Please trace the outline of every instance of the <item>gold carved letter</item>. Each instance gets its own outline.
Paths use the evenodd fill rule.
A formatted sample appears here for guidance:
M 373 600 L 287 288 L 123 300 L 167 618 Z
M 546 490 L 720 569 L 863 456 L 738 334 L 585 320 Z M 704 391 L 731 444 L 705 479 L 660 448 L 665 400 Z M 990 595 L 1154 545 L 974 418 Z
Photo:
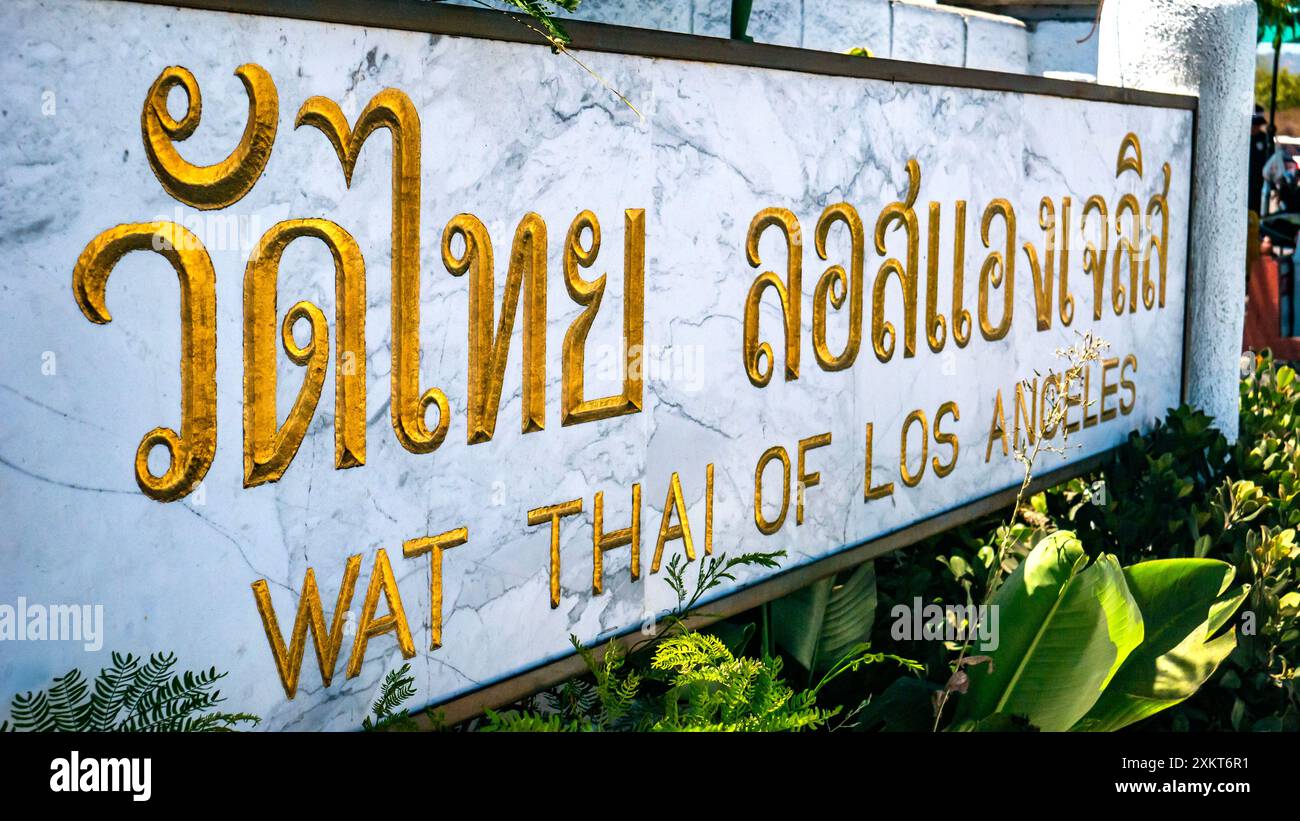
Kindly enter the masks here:
M 852 365 L 860 349 L 862 337 L 863 277 L 865 246 L 864 226 L 856 210 L 849 203 L 838 203 L 827 206 L 817 224 L 815 232 L 815 250 L 821 260 L 828 260 L 826 241 L 830 231 L 836 222 L 842 222 L 849 231 L 850 245 L 850 275 L 841 264 L 831 265 L 818 280 L 813 297 L 813 332 L 814 354 L 820 366 L 827 371 L 844 370 Z M 848 298 L 849 304 L 849 335 L 844 349 L 838 356 L 831 354 L 827 344 L 827 301 L 838 311 Z
M 397 438 L 408 451 L 428 454 L 443 442 L 449 425 L 449 407 L 445 394 L 436 387 L 421 393 L 419 387 L 420 359 L 420 278 L 421 124 L 415 107 L 405 93 L 390 87 L 373 96 L 351 129 L 337 104 L 326 97 L 310 97 L 297 113 L 296 128 L 307 124 L 320 130 L 330 142 L 342 166 L 345 182 L 349 187 L 363 143 L 377 130 L 388 129 L 392 138 L 392 225 L 391 234 L 392 276 L 392 354 L 390 415 Z M 437 405 L 438 424 L 430 431 L 425 416 L 430 405 Z
M 801 320 L 802 250 L 801 230 L 797 218 L 787 209 L 767 208 L 759 212 L 751 222 L 746 241 L 747 260 L 751 267 L 757 268 L 762 264 L 759 255 L 759 239 L 768 227 L 777 226 L 785 239 L 787 250 L 787 282 L 783 283 L 773 271 L 766 271 L 759 275 L 749 289 L 745 304 L 743 332 L 743 357 L 747 375 L 753 386 L 763 387 L 769 384 L 775 365 L 773 349 L 768 342 L 758 342 L 759 310 L 763 293 L 768 288 L 775 289 L 781 302 L 786 345 L 785 372 L 787 381 L 798 379 L 799 372 Z
M 147 497 L 160 501 L 174 501 L 187 495 L 200 483 L 211 465 L 216 445 L 216 302 L 215 275 L 211 260 L 200 239 L 183 227 L 170 221 L 121 225 L 104 231 L 85 247 L 74 266 L 73 291 L 82 313 L 93 323 L 106 324 L 112 320 L 105 301 L 107 280 L 118 261 L 130 251 L 153 250 L 162 255 L 177 273 L 180 287 L 181 331 L 180 371 L 181 377 L 181 433 L 162 426 L 148 432 L 138 446 L 135 462 L 136 482 Z M 167 450 L 170 464 L 162 476 L 153 476 L 148 465 L 148 453 L 159 444 Z
M 289 645 L 286 649 L 265 579 L 261 579 L 251 584 L 255 600 L 282 684 L 288 699 L 292 700 L 295 696 L 305 649 L 306 633 L 311 630 L 323 686 L 330 686 L 344 636 L 344 624 L 353 596 L 362 558 L 359 554 L 348 558 L 332 617 L 332 623 L 327 633 L 319 591 L 313 568 L 307 568 Z
M 1034 289 L 1037 327 L 1039 331 L 1049 330 L 1052 324 L 1053 308 L 1052 300 L 1054 283 L 1055 251 L 1055 208 L 1051 198 L 1044 196 L 1040 202 L 1039 223 L 1044 232 L 1044 265 L 1040 265 L 1036 249 L 1032 243 L 1025 243 L 1023 248 L 1030 266 Z
M 416 653 L 397 585 L 386 550 L 380 548 L 377 553 L 346 673 L 347 678 L 354 678 L 360 674 L 369 639 L 393 631 L 403 658 L 413 658 Z M 380 592 L 384 595 L 389 612 L 380 618 L 375 617 Z
M 1006 231 L 1006 251 L 990 251 L 981 268 L 978 299 L 979 320 L 981 332 L 985 339 L 992 341 L 1000 340 L 1008 334 L 1012 323 L 1014 303 L 1016 223 L 1014 208 L 1007 199 L 999 198 L 989 203 L 983 214 L 981 225 L 981 238 L 985 247 L 989 249 L 989 230 L 994 216 L 1002 216 Z M 1003 287 L 1003 311 L 1001 321 L 996 325 L 991 324 L 988 314 L 991 288 Z
M 1153 305 L 1152 291 L 1153 287 L 1150 276 L 1151 257 L 1157 253 L 1159 257 L 1158 274 L 1159 279 L 1158 294 L 1158 303 L 1161 308 L 1165 306 L 1167 270 L 1167 245 L 1169 229 L 1168 196 L 1171 179 L 1171 168 L 1168 162 L 1162 165 L 1163 183 L 1161 192 L 1152 196 L 1146 210 L 1148 238 L 1143 255 L 1143 302 L 1149 310 Z M 1151 226 L 1152 219 L 1158 210 L 1160 217 L 1160 230 L 1158 236 Z
M 903 200 L 894 202 L 883 208 L 877 220 L 875 230 L 875 246 L 878 254 L 886 255 L 885 235 L 891 224 L 896 222 L 906 230 L 906 264 L 893 257 L 884 260 L 874 279 L 872 310 L 872 343 L 875 354 L 882 363 L 892 359 L 898 334 L 893 324 L 885 320 L 885 291 L 890 275 L 897 275 L 903 293 L 904 313 L 904 357 L 915 356 L 917 311 L 919 252 L 918 221 L 913 207 L 919 193 L 921 178 L 919 163 L 913 158 L 907 161 L 908 189 Z
M 1101 222 L 1099 235 L 1101 239 L 1100 248 L 1089 240 L 1083 253 L 1084 270 L 1093 277 L 1093 294 L 1094 320 L 1100 320 L 1103 312 L 1103 298 L 1107 259 L 1109 251 L 1109 211 L 1105 200 L 1099 195 L 1093 195 L 1086 200 L 1081 223 L 1081 231 L 1085 231 L 1089 214 L 1095 211 L 1099 214 Z
M 164 189 L 176 199 L 196 208 L 208 210 L 227 207 L 244 197 L 259 179 L 271 154 L 278 127 L 278 95 L 270 75 L 259 65 L 249 63 L 239 67 L 234 74 L 242 81 L 249 99 L 248 119 L 239 143 L 225 160 L 211 166 L 196 166 L 182 158 L 172 143 L 186 140 L 195 132 L 201 118 L 202 104 L 198 84 L 192 73 L 184 67 L 170 66 L 163 70 L 148 92 L 141 116 L 143 144 L 150 165 Z M 186 113 L 179 121 L 170 116 L 167 106 L 168 94 L 179 85 L 187 95 Z
M 464 526 L 434 536 L 408 540 L 403 545 L 403 553 L 406 558 L 413 558 L 428 553 L 430 557 L 431 650 L 438 650 L 442 645 L 443 606 L 443 577 L 442 568 L 444 551 L 465 544 L 468 540 L 468 529 Z
M 596 596 L 603 592 L 603 554 L 609 550 L 624 546 L 630 546 L 630 575 L 634 582 L 640 578 L 640 527 L 641 485 L 637 483 L 632 486 L 632 499 L 631 522 L 630 527 L 606 532 L 604 528 L 604 491 L 595 493 L 594 504 L 593 531 L 593 592 Z
M 578 267 L 591 268 L 600 252 L 601 236 L 599 223 L 592 211 L 584 211 L 576 217 L 569 229 L 564 254 L 565 283 L 570 297 L 585 309 L 573 322 L 566 333 L 563 348 L 561 422 L 564 426 L 640 412 L 643 399 L 643 382 L 645 213 L 643 209 L 627 209 L 625 213 L 624 256 L 624 308 L 623 312 L 624 374 L 622 393 L 591 400 L 584 399 L 585 346 L 588 334 L 600 307 L 606 287 L 606 275 L 591 281 L 582 278 Z M 584 250 L 580 242 L 585 229 L 591 232 L 591 247 Z
M 782 527 L 788 512 L 790 498 L 790 480 L 791 466 L 788 454 L 784 448 L 778 445 L 766 450 L 757 462 L 754 479 L 754 521 L 759 531 L 765 535 L 776 533 Z M 782 499 L 779 513 L 775 520 L 770 521 L 765 518 L 762 511 L 763 491 L 763 477 L 766 466 L 774 459 L 779 460 L 782 467 Z
M 276 426 L 276 335 L 278 270 L 285 247 L 300 237 L 316 237 L 329 248 L 335 267 L 337 327 L 335 362 L 335 468 L 356 467 L 365 462 L 366 385 L 365 370 L 365 269 L 361 252 L 355 240 L 340 226 L 323 219 L 281 221 L 266 232 L 250 256 L 244 279 L 244 487 L 278 481 L 299 449 L 323 388 L 328 352 L 329 324 L 320 308 L 304 300 L 289 309 L 280 328 L 283 346 L 293 363 L 308 367 L 301 390 L 282 428 Z M 311 338 L 305 346 L 298 346 L 292 333 L 296 321 L 306 318 L 311 325 Z
M 472 444 L 490 441 L 494 433 L 513 328 L 522 290 L 523 298 L 522 433 L 543 430 L 545 418 L 546 302 L 547 228 L 540 215 L 530 212 L 519 222 L 514 239 L 499 322 L 494 336 L 493 329 L 495 309 L 493 252 L 490 237 L 484 224 L 472 214 L 459 214 L 448 223 L 443 233 L 442 256 L 447 270 L 457 277 L 469 272 L 468 364 L 469 400 L 467 443 Z M 456 235 L 464 238 L 464 256 L 457 258 L 451 246 Z

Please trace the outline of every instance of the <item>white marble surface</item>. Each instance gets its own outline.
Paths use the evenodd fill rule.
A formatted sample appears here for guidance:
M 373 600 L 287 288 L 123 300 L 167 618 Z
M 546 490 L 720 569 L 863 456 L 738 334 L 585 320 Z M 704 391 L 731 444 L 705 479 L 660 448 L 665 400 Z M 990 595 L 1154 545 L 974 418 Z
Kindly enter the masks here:
M 882 58 L 890 56 L 891 38 L 891 5 L 884 0 L 805 0 L 802 21 L 802 47 L 812 49 L 841 52 L 860 47 L 869 49 L 873 56 Z
M 966 18 L 957 8 L 909 1 L 892 3 L 892 44 L 890 56 L 894 59 L 961 67 L 966 62 Z
M 41 686 L 73 666 L 96 670 L 111 651 L 175 650 L 187 666 L 229 668 L 228 706 L 265 716 L 262 728 L 356 728 L 383 674 L 402 662 L 391 635 L 372 640 L 361 676 L 323 688 L 310 648 L 295 701 L 285 700 L 248 586 L 265 578 L 286 630 L 307 568 L 313 567 L 330 611 L 346 557 L 362 553 L 362 589 L 379 547 L 389 551 L 419 653 L 412 661 L 422 701 L 445 699 L 567 652 L 570 632 L 589 642 L 634 626 L 673 597 L 649 563 L 670 475 L 679 471 L 698 547 L 703 541 L 705 465 L 716 464 L 716 552 L 788 549 L 792 567 L 1015 484 L 1020 470 L 1010 459 L 982 460 L 995 389 L 1058 365 L 1050 351 L 1090 329 L 1141 360 L 1135 413 L 1076 436 L 1075 459 L 1113 445 L 1178 402 L 1191 117 L 1182 111 L 599 54 L 590 63 L 646 114 L 641 121 L 589 75 L 541 47 L 117 3 L 19 1 L 0 7 L 0 115 L 10 135 L 2 147 L 0 326 L 0 515 L 10 530 L 0 554 L 0 601 L 104 604 L 106 637 L 98 655 L 70 642 L 8 642 L 0 655 L 0 696 Z M 921 334 L 916 357 L 880 364 L 865 343 L 853 369 L 829 374 L 817 368 L 810 340 L 812 289 L 825 266 L 812 251 L 813 226 L 826 203 L 853 202 L 871 230 L 879 210 L 902 193 L 909 156 L 924 168 L 918 218 L 931 199 L 944 204 L 943 272 L 949 270 L 952 201 L 968 199 L 966 302 L 973 314 L 982 249 L 975 216 L 992 197 L 1008 197 L 1020 214 L 1019 241 L 1041 243 L 1036 217 L 1040 196 L 1085 198 L 1135 190 L 1145 203 L 1163 161 L 1174 166 L 1167 308 L 1093 323 L 1090 290 L 1076 255 L 1071 274 L 1077 305 L 1073 328 L 1036 332 L 1028 268 L 1018 256 L 1015 322 L 1009 339 L 931 354 Z M 112 324 L 97 327 L 80 315 L 71 290 L 72 264 L 91 237 L 120 222 L 200 217 L 167 197 L 148 167 L 140 145 L 139 108 L 163 66 L 189 66 L 204 92 L 203 123 L 180 151 L 194 162 L 214 162 L 230 151 L 243 127 L 247 103 L 233 68 L 247 61 L 265 66 L 280 90 L 280 131 L 265 175 L 247 197 L 214 217 L 243 219 L 243 242 L 211 242 L 218 292 L 218 447 L 201 492 L 167 505 L 144 499 L 133 481 L 133 453 L 147 429 L 179 423 L 178 302 L 175 276 L 160 257 L 139 252 L 122 259 L 108 282 Z M 368 456 L 363 468 L 333 470 L 332 375 L 298 456 L 278 483 L 242 489 L 241 278 L 251 244 L 277 220 L 323 215 L 350 230 L 368 266 Z M 389 424 L 389 141 L 380 133 L 363 150 L 350 190 L 321 134 L 292 127 L 293 112 L 310 95 L 334 97 L 350 120 L 383 87 L 409 93 L 423 120 L 422 385 L 444 388 L 454 412 L 448 441 L 430 456 L 403 451 Z M 525 211 L 541 213 L 551 229 L 546 430 L 521 436 L 518 340 L 511 355 L 495 439 L 466 447 L 466 283 L 443 269 L 437 240 L 451 215 L 471 210 L 492 230 L 500 289 L 508 239 Z M 620 340 L 622 209 L 647 209 L 646 344 L 680 365 L 649 373 L 643 413 L 592 424 L 559 426 L 560 352 L 565 329 L 579 311 L 562 286 L 559 251 L 570 219 L 585 207 L 601 218 L 610 289 L 589 341 L 589 395 L 607 392 L 597 353 Z M 806 246 L 802 378 L 754 389 L 740 365 L 743 301 L 756 272 L 744 261 L 744 233 L 754 213 L 769 205 L 792 209 L 802 221 Z M 961 402 L 961 456 L 954 474 L 863 504 L 863 425 L 875 422 L 877 481 L 896 464 L 902 417 L 919 407 L 929 416 L 948 398 Z M 823 483 L 807 492 L 807 521 L 764 538 L 752 523 L 753 468 L 763 449 L 827 431 L 835 441 L 808 458 Z M 591 497 L 605 490 L 608 527 L 626 525 L 633 481 L 643 488 L 643 579 L 630 582 L 626 549 L 607 555 L 605 594 L 591 596 Z M 468 525 L 471 540 L 445 556 L 444 647 L 428 652 L 428 562 L 401 558 L 403 540 Z M 332 267 L 317 243 L 292 244 L 280 272 L 280 307 L 307 298 L 332 311 Z M 585 510 L 562 528 L 562 604 L 548 607 L 548 529 L 526 526 L 527 509 L 579 497 Z M 1115 181 L 1115 151 L 1127 131 L 1141 134 L 1148 174 L 1140 186 Z M 281 358 L 279 403 L 286 412 L 302 372 Z M 760 334 L 779 348 L 778 318 L 769 292 Z M 781 270 L 784 253 L 771 233 L 760 246 L 765 266 Z M 901 325 L 901 299 L 891 284 L 887 317 Z M 843 344 L 846 316 L 832 316 L 832 345 Z M 846 256 L 839 232 L 830 239 L 832 260 Z M 868 247 L 868 283 L 882 260 Z M 939 304 L 951 301 L 945 274 Z
M 1024 24 L 1009 17 L 969 11 L 966 16 L 966 34 L 965 67 L 1016 73 L 1024 73 L 1029 62 L 1029 34 Z

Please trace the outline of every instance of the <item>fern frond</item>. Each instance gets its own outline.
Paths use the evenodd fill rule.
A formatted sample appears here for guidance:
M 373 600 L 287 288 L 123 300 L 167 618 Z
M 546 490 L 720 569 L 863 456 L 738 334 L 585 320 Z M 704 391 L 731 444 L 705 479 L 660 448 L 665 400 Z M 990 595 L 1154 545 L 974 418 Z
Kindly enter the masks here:
M 50 723 L 49 730 L 63 732 L 75 732 L 83 728 L 83 723 L 86 713 L 84 700 L 88 691 L 88 686 L 80 671 L 75 668 L 63 676 L 56 678 L 53 685 L 48 691 L 48 718 Z
M 126 715 L 125 721 L 129 721 L 136 714 L 138 704 L 145 694 L 153 691 L 164 682 L 177 662 L 174 654 L 157 653 L 150 656 L 149 662 L 140 669 L 123 701 L 121 709 Z
M 30 692 L 19 694 L 14 697 L 11 703 L 11 716 L 15 724 L 15 728 L 37 732 L 50 731 L 53 727 L 53 723 L 50 718 L 50 708 L 46 692 L 42 691 L 35 693 Z
M 248 713 L 203 713 L 223 701 L 214 684 L 228 674 L 211 669 L 197 673 L 189 672 L 166 679 L 177 662 L 174 654 L 155 653 L 143 667 L 139 657 L 114 652 L 110 666 L 101 669 L 95 678 L 93 694 L 78 669 L 55 679 L 49 690 L 15 696 L 11 703 L 12 729 L 6 721 L 0 729 L 44 731 L 207 731 L 234 730 L 241 724 L 258 723 L 261 719 Z
M 139 659 L 130 654 L 122 655 L 113 651 L 111 666 L 103 668 L 97 677 L 84 722 L 85 729 L 91 731 L 106 731 L 113 726 L 123 706 L 139 669 Z
M 209 709 L 224 701 L 220 696 L 220 692 L 212 689 L 216 682 L 228 675 L 211 668 L 206 671 L 195 672 L 187 671 L 174 677 L 169 681 L 143 694 L 138 700 L 133 715 L 121 724 L 117 729 L 130 732 L 175 732 L 189 714 Z
M 594 729 L 589 722 L 574 720 L 567 721 L 557 714 L 542 714 L 511 711 L 500 713 L 489 709 L 485 713 L 485 722 L 477 729 L 481 732 L 588 732 Z

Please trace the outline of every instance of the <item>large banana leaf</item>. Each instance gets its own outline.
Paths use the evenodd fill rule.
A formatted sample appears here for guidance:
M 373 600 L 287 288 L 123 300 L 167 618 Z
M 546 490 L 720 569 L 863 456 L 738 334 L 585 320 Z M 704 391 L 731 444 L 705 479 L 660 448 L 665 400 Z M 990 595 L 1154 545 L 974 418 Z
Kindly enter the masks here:
M 991 604 L 999 607 L 1000 644 L 990 654 L 993 664 L 971 668 L 969 690 L 958 703 L 956 722 L 981 719 L 996 713 L 1026 717 L 1033 726 L 1050 732 L 1067 730 L 1088 712 L 1127 657 L 1143 640 L 1143 616 L 1127 587 L 1122 570 L 1114 556 L 1104 554 L 1089 566 L 1087 554 L 1072 533 L 1061 531 L 1042 540 L 996 593 Z
M 1233 630 L 1214 636 L 1232 615 L 1250 590 L 1243 585 L 1224 595 L 1235 575 L 1235 569 L 1224 562 L 1206 559 L 1169 559 L 1143 562 L 1124 569 L 1126 581 L 1144 616 L 1145 641 L 1129 656 L 1094 706 L 1072 729 L 1088 731 L 1114 731 L 1181 702 L 1195 693 L 1237 644 Z
M 772 633 L 776 642 L 808 670 L 818 672 L 828 669 L 853 647 L 869 638 L 874 619 L 877 602 L 874 563 L 869 561 L 850 571 L 824 579 L 775 601 L 771 605 Z

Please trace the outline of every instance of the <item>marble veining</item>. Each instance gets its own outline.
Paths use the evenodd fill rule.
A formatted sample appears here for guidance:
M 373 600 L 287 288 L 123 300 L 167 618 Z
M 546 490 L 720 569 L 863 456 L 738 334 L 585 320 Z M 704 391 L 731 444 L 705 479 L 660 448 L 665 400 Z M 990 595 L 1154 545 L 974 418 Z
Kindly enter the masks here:
M 0 600 L 105 605 L 104 649 L 95 655 L 70 642 L 8 642 L 0 656 L 0 696 L 40 687 L 69 668 L 97 669 L 111 651 L 176 650 L 185 666 L 229 668 L 228 705 L 264 716 L 263 729 L 350 729 L 360 724 L 382 675 L 402 662 L 390 635 L 372 640 L 361 675 L 323 687 L 309 648 L 296 700 L 284 699 L 249 586 L 266 578 L 284 630 L 291 622 L 306 568 L 314 569 L 329 611 L 348 555 L 362 554 L 362 591 L 379 547 L 389 552 L 415 640 L 421 701 L 442 700 L 566 653 L 571 632 L 587 643 L 635 627 L 673 602 L 667 584 L 648 570 L 671 473 L 679 473 L 698 550 L 703 548 L 705 467 L 715 464 L 714 551 L 787 550 L 792 567 L 1014 485 L 1021 468 L 998 454 L 983 462 L 995 390 L 1057 366 L 1051 351 L 1090 329 L 1140 360 L 1134 413 L 1073 436 L 1071 460 L 1108 448 L 1179 401 L 1191 122 L 1185 111 L 605 54 L 589 55 L 590 66 L 645 114 L 642 120 L 589 74 L 543 47 L 123 3 L 17 1 L 0 7 L 3 148 L 0 404 L 0 518 L 10 525 L 0 556 Z M 851 370 L 820 371 L 811 344 L 812 291 L 825 265 L 811 249 L 815 220 L 829 202 L 853 202 L 871 231 L 880 209 L 903 194 L 909 157 L 924 171 L 917 213 L 939 201 L 945 226 L 939 270 L 950 271 L 952 203 L 969 200 L 965 300 L 973 315 L 981 260 L 978 214 L 992 198 L 1007 197 L 1019 213 L 1018 242 L 1040 244 L 1038 198 L 1071 196 L 1076 220 L 1089 195 L 1153 194 L 1163 161 L 1173 166 L 1167 307 L 1092 322 L 1092 295 L 1074 236 L 1071 281 L 1077 304 L 1073 327 L 1037 332 L 1028 266 L 1018 252 L 1015 320 L 1007 340 L 930 353 L 921 330 L 916 356 L 879 363 L 870 350 L 870 283 L 882 259 L 868 243 L 865 346 Z M 333 470 L 333 375 L 298 454 L 279 483 L 242 489 L 242 275 L 251 246 L 276 221 L 315 216 L 337 221 L 359 241 L 367 266 L 367 464 Z M 109 325 L 94 326 L 79 312 L 70 287 L 72 266 L 87 241 L 114 224 L 156 219 L 191 223 L 206 241 L 217 273 L 218 454 L 199 492 L 167 505 L 144 498 L 131 475 L 135 447 L 149 428 L 179 423 L 179 301 L 174 274 L 156 254 L 126 256 L 108 280 Z M 293 128 L 293 112 L 312 94 L 335 98 L 350 121 L 384 87 L 406 91 L 423 121 L 421 385 L 445 389 L 454 415 L 446 442 L 432 455 L 406 453 L 389 426 L 390 159 L 387 134 L 365 143 L 350 189 L 320 132 Z M 513 343 L 494 440 L 466 445 L 467 283 L 446 273 L 438 246 L 444 224 L 462 210 L 477 214 L 492 232 L 500 292 L 513 229 L 526 211 L 541 213 L 550 228 L 546 430 L 521 436 L 520 343 Z M 609 289 L 588 343 L 587 395 L 613 393 L 622 375 L 609 365 L 621 339 L 623 209 L 647 209 L 646 338 L 650 359 L 642 413 L 590 424 L 560 426 L 560 348 L 577 311 L 560 279 L 563 234 L 578 211 L 590 208 L 603 224 L 604 249 L 590 276 L 608 272 Z M 280 130 L 265 174 L 247 197 L 223 212 L 197 212 L 168 198 L 141 152 L 140 107 L 158 71 L 174 63 L 192 69 L 203 91 L 203 122 L 179 150 L 194 163 L 215 163 L 239 140 L 248 106 L 233 69 L 248 61 L 268 69 L 280 92 Z M 757 272 L 744 261 L 744 237 L 753 214 L 770 205 L 793 210 L 805 240 L 801 378 L 757 389 L 746 380 L 741 353 L 744 298 Z M 896 472 L 902 419 L 918 407 L 930 417 L 949 398 L 960 402 L 961 455 L 955 472 L 887 497 L 864 505 L 864 424 L 874 422 L 876 481 Z M 822 483 L 806 493 L 806 521 L 764 538 L 752 523 L 753 467 L 764 449 L 828 431 L 833 443 L 808 455 Z M 608 528 L 629 523 L 632 482 L 642 483 L 642 580 L 630 581 L 626 548 L 606 555 L 604 594 L 591 595 L 591 497 L 604 490 Z M 402 559 L 402 541 L 468 524 L 471 540 L 444 557 L 444 647 L 429 652 L 428 561 Z M 319 243 L 298 242 L 286 252 L 278 279 L 281 310 L 302 298 L 334 311 L 332 264 Z M 527 509 L 581 496 L 585 510 L 561 528 L 561 604 L 548 607 L 548 528 L 526 525 Z M 1130 130 L 1141 136 L 1147 173 L 1140 184 L 1115 181 L 1115 151 Z M 302 371 L 280 357 L 280 418 L 291 405 Z M 770 292 L 761 310 L 761 337 L 781 349 L 780 318 Z M 784 271 L 785 250 L 770 231 L 759 245 L 765 268 Z M 847 311 L 831 312 L 831 348 L 839 350 L 847 333 Z M 891 283 L 886 318 L 902 326 L 901 296 Z M 831 260 L 846 259 L 846 238 L 838 228 L 829 241 Z M 903 254 L 901 233 L 889 233 L 888 254 Z M 951 279 L 943 275 L 939 304 L 951 305 Z M 775 514 L 777 468 L 763 510 Z

